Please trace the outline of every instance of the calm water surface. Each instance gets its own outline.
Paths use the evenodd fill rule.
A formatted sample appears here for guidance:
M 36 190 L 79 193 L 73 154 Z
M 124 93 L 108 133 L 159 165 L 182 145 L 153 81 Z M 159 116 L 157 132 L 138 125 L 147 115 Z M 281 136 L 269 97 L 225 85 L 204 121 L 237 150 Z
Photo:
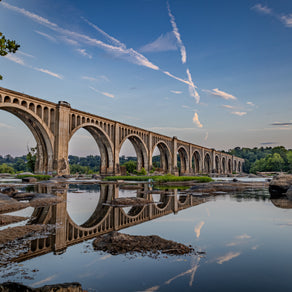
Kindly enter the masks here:
M 48 236 L 42 243 L 43 249 L 33 247 L 35 242 L 31 242 L 27 258 L 21 252 L 16 262 L 0 268 L 0 282 L 15 281 L 34 287 L 50 284 L 79 281 L 84 289 L 91 291 L 291 291 L 292 283 L 292 212 L 283 201 L 271 201 L 267 191 L 253 191 L 202 199 L 182 195 L 178 192 L 152 195 L 155 205 L 146 210 L 128 208 L 115 208 L 102 204 L 113 196 L 143 196 L 143 186 L 138 190 L 119 190 L 112 186 L 98 185 L 70 185 L 66 192 L 67 202 L 48 209 L 35 210 L 32 208 L 12 213 L 18 215 L 33 216 L 57 226 L 56 234 Z M 92 239 L 75 244 L 74 229 L 69 232 L 70 226 L 81 226 L 91 228 L 101 223 L 112 211 L 120 216 L 116 226 L 122 232 L 135 235 L 158 235 L 163 238 L 191 245 L 198 251 L 206 252 L 202 255 L 174 256 L 161 256 L 155 258 L 139 255 L 119 255 L 113 256 L 106 253 L 92 250 Z M 102 228 L 110 228 L 112 217 Z M 127 218 L 133 221 L 139 215 L 144 218 L 128 223 Z

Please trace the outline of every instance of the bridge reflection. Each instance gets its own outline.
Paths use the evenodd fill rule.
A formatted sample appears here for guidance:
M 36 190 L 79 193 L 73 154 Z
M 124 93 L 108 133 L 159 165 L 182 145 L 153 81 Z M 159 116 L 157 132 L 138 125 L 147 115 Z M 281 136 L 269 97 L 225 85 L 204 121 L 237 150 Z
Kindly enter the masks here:
M 115 206 L 111 204 L 112 200 L 119 197 L 119 188 L 117 184 L 101 184 L 99 201 L 93 213 L 83 224 L 79 225 L 74 222 L 67 211 L 67 204 L 66 199 L 67 197 L 68 185 L 64 185 L 63 188 L 49 190 L 57 195 L 64 197 L 65 201 L 56 205 L 36 208 L 27 224 L 29 225 L 38 224 L 49 224 L 54 226 L 52 232 L 44 237 L 29 240 L 27 249 L 22 253 L 20 252 L 17 257 L 12 261 L 19 262 L 41 255 L 51 252 L 58 254 L 65 252 L 67 247 L 112 231 L 116 231 L 161 217 L 172 213 L 176 214 L 182 210 L 207 202 L 207 198 L 196 197 L 180 193 L 177 189 L 158 191 L 153 189 L 147 184 L 139 184 L 136 193 L 136 197 L 144 198 L 152 202 L 142 206 Z

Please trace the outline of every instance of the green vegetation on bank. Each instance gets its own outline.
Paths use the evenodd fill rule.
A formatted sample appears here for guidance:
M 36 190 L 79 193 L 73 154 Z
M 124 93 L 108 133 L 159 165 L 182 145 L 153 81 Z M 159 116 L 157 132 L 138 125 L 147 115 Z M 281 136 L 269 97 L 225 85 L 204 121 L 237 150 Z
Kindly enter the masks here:
M 292 149 L 287 150 L 284 146 L 278 146 L 276 147 L 269 147 L 263 148 L 265 147 L 257 148 L 243 148 L 237 147 L 229 151 L 228 153 L 245 159 L 245 162 L 243 166 L 243 171 L 247 173 L 266 172 L 279 171 L 288 172 L 292 173 Z
M 25 178 L 27 177 L 31 177 L 35 178 L 40 181 L 43 180 L 48 180 L 52 177 L 49 175 L 17 175 L 16 178 L 19 179 Z
M 151 180 L 155 182 L 177 182 L 188 181 L 205 182 L 209 182 L 213 180 L 209 177 L 203 176 L 176 176 L 169 174 L 165 174 L 167 175 L 155 176 L 109 176 L 104 178 L 104 180 L 109 181 L 125 180 L 126 181 L 146 181 Z

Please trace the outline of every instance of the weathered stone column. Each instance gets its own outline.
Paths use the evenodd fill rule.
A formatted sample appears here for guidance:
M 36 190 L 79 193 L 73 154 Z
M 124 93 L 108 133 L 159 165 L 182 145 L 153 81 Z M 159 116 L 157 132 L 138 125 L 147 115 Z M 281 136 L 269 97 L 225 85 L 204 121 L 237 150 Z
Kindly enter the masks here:
M 114 140 L 114 171 L 114 175 L 120 175 L 121 171 L 120 173 L 119 155 L 119 123 L 115 123 Z
M 212 149 L 211 166 L 211 173 L 216 173 L 216 168 L 215 155 L 216 157 L 215 149 L 212 148 L 211 151 Z
M 173 150 L 172 157 L 172 174 L 176 175 L 178 176 L 179 174 L 177 164 L 177 138 L 178 137 L 174 136 L 172 142 L 172 152 Z
M 148 154 L 149 152 L 148 159 L 148 172 L 150 172 L 152 168 L 152 154 L 153 156 L 152 149 L 152 134 L 150 131 L 148 135 L 149 135 L 148 143 L 147 148 L 148 146 Z
M 70 104 L 64 101 L 60 101 L 55 109 L 57 109 L 55 125 L 55 140 L 54 155 L 54 159 L 53 168 L 55 173 L 59 175 L 65 175 L 70 174 L 70 170 L 68 160 L 68 149 L 69 137 L 70 115 L 70 111 L 71 107 Z

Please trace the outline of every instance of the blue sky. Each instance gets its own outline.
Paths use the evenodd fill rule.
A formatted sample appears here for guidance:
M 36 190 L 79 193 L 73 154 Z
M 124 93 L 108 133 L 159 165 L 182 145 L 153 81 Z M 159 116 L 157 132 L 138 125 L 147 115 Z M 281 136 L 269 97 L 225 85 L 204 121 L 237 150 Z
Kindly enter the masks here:
M 283 145 L 291 149 L 292 141 L 292 103 L 291 99 L 292 85 L 292 1 L 286 0 L 255 1 L 241 0 L 234 1 L 198 0 L 124 0 L 72 1 L 16 0 L 6 1 L 0 2 L 0 28 L 8 38 L 17 40 L 21 47 L 18 53 L 0 58 L 0 70 L 3 77 L 0 86 L 52 101 L 66 100 L 75 108 L 178 138 L 208 147 L 227 150 L 236 146 L 254 147 Z M 25 153 L 27 145 L 33 146 L 33 139 L 28 131 L 16 117 L 1 110 L 0 115 L 1 155 L 8 153 L 17 154 Z M 83 155 L 93 150 L 86 146 L 83 139 L 88 139 L 88 135 L 81 131 L 74 136 L 75 154 Z

